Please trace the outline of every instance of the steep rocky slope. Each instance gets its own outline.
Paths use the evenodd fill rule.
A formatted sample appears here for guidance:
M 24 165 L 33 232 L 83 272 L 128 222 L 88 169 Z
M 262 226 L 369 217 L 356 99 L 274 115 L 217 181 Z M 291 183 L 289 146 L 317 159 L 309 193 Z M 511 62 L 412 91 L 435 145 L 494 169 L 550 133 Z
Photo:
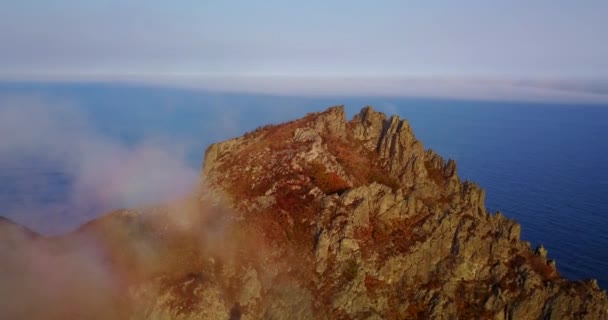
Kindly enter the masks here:
M 243 137 L 211 146 L 206 153 L 203 177 L 206 184 L 246 220 L 263 220 L 267 230 L 264 235 L 276 258 L 255 269 L 258 275 L 270 281 L 261 283 L 260 302 L 253 303 L 254 309 L 269 312 L 276 309 L 264 303 L 264 298 L 284 300 L 281 311 L 272 314 L 271 318 L 353 318 L 394 318 L 474 318 L 503 319 L 572 318 L 605 319 L 608 306 L 605 293 L 599 290 L 595 282 L 570 282 L 560 278 L 553 261 L 547 259 L 547 253 L 542 247 L 532 251 L 529 243 L 520 241 L 520 225 L 498 213 L 487 213 L 484 204 L 484 192 L 476 184 L 458 179 L 454 160 L 447 162 L 416 139 L 407 121 L 385 115 L 367 107 L 347 123 L 342 107 L 334 107 L 322 113 L 313 114 L 289 123 L 261 128 Z M 292 290 L 301 290 L 293 295 L 273 294 L 273 278 L 284 277 Z M 268 271 L 293 256 L 302 263 L 281 268 L 268 276 Z
M 416 139 L 407 121 L 385 115 L 367 107 L 348 122 L 342 107 L 333 107 L 324 112 L 311 114 L 288 123 L 263 127 L 238 138 L 210 146 L 205 155 L 200 189 L 181 201 L 161 206 L 114 212 L 83 226 L 71 234 L 43 241 L 55 252 L 95 252 L 96 270 L 103 282 L 115 284 L 99 294 L 109 297 L 103 306 L 115 311 L 111 318 L 148 319 L 608 319 L 608 298 L 595 281 L 571 282 L 560 277 L 555 265 L 542 247 L 531 250 L 529 243 L 520 240 L 520 225 L 498 213 L 487 213 L 484 203 L 484 192 L 475 183 L 459 180 L 454 160 L 446 161 Z M 76 303 L 70 305 L 72 313 L 91 319 L 108 317 L 92 314 Z

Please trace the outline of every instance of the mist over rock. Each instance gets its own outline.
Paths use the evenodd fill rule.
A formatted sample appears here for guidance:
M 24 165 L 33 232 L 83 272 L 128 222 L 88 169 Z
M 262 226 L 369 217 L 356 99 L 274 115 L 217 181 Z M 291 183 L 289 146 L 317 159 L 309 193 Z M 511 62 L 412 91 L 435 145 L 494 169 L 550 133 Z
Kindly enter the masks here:
M 529 243 L 520 240 L 520 225 L 498 213 L 487 213 L 484 192 L 476 183 L 459 180 L 455 161 L 444 159 L 417 140 L 408 122 L 396 116 L 389 117 L 367 106 L 348 122 L 343 107 L 337 106 L 286 123 L 261 127 L 238 138 L 211 145 L 205 154 L 200 187 L 182 200 L 169 204 L 131 210 L 120 210 L 88 223 L 72 233 L 56 238 L 36 240 L 54 244 L 54 250 L 61 252 L 82 252 L 82 247 L 95 249 L 95 257 L 103 262 L 103 274 L 117 284 L 110 292 L 109 305 L 117 310 L 117 316 L 132 319 L 608 319 L 608 298 L 595 281 L 572 282 L 560 277 L 556 264 L 544 248 L 531 249 Z M 58 246 L 75 240 L 82 245 Z

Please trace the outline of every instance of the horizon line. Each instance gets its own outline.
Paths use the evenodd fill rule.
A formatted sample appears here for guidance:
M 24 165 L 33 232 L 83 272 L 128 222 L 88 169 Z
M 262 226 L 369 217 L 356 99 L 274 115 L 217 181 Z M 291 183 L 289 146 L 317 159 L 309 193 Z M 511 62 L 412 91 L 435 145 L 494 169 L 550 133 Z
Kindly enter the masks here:
M 602 105 L 608 104 L 608 79 L 586 77 L 554 78 L 512 77 L 508 76 L 416 75 L 320 75 L 296 74 L 290 75 L 274 74 L 200 74 L 116 73 L 23 73 L 0 75 L 0 82 L 9 83 L 91 83 L 161 87 L 166 88 L 242 94 L 255 94 L 281 96 L 296 96 L 316 98 L 342 96 L 355 98 L 369 96 L 397 98 L 417 98 L 507 102 L 523 102 Z

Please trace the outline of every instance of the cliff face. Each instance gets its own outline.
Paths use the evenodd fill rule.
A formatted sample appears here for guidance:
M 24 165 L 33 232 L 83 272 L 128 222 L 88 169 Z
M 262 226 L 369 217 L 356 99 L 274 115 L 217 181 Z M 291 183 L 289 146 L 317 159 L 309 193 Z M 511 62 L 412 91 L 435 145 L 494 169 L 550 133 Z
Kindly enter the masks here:
M 187 199 L 160 207 L 114 212 L 54 242 L 94 243 L 103 258 L 105 271 L 120 285 L 113 292 L 113 305 L 126 318 L 139 319 L 608 319 L 608 299 L 594 281 L 573 282 L 562 279 L 543 247 L 531 250 L 529 243 L 520 241 L 520 225 L 500 214 L 486 212 L 483 191 L 476 184 L 459 180 L 454 160 L 446 161 L 416 139 L 407 121 L 385 115 L 367 107 L 348 122 L 342 107 L 334 107 L 288 123 L 260 128 L 239 138 L 210 146 L 205 155 L 200 191 Z

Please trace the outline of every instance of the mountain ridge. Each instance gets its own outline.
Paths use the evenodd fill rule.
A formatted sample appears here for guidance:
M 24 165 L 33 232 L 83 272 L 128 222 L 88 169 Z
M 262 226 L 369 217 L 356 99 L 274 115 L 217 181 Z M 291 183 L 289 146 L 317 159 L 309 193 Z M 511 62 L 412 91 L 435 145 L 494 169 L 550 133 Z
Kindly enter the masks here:
M 436 244 L 415 247 L 414 251 L 447 251 L 445 263 L 454 263 L 449 256 L 464 255 L 470 261 L 476 260 L 474 251 L 483 250 L 480 256 L 495 257 L 491 264 L 464 264 L 463 270 L 478 268 L 490 275 L 485 281 L 496 282 L 484 289 L 489 292 L 495 291 L 494 286 L 506 287 L 515 283 L 556 281 L 560 278 L 553 260 L 547 259 L 547 254 L 543 247 L 532 250 L 529 243 L 520 241 L 520 225 L 498 213 L 488 215 L 484 203 L 485 193 L 477 184 L 459 179 L 455 161 L 444 159 L 431 150 L 425 150 L 421 142 L 416 139 L 407 121 L 396 116 L 388 117 L 366 106 L 350 121 L 346 122 L 343 107 L 337 106 L 320 113 L 311 114 L 281 127 L 285 132 L 272 132 L 278 127 L 262 128 L 242 137 L 212 146 L 207 150 L 203 172 L 209 184 L 229 189 L 228 194 L 247 194 L 232 188 L 247 180 L 244 186 L 263 186 L 258 193 L 253 189 L 254 204 L 241 197 L 236 205 L 241 211 L 243 202 L 254 208 L 272 201 L 272 195 L 279 202 L 293 202 L 292 198 L 284 194 L 285 188 L 290 188 L 290 179 L 280 186 L 281 176 L 257 177 L 250 182 L 249 170 L 239 171 L 243 167 L 232 164 L 226 165 L 228 172 L 214 162 L 235 159 L 255 173 L 257 167 L 238 156 L 242 149 L 258 167 L 266 161 L 274 170 L 257 169 L 261 173 L 297 174 L 303 163 L 321 162 L 327 172 L 335 175 L 336 190 L 349 190 L 336 201 L 335 196 L 316 175 L 314 167 L 303 171 L 314 172 L 307 179 L 306 175 L 299 175 L 299 185 L 325 201 L 340 205 L 350 204 L 349 195 L 362 193 L 358 199 L 381 198 L 391 195 L 400 200 L 389 203 L 407 203 L 404 209 L 411 214 L 412 234 L 406 240 L 390 233 L 388 242 L 379 235 L 371 243 L 362 236 L 386 227 L 383 222 L 365 230 L 360 227 L 370 225 L 370 212 L 347 220 L 347 228 L 332 226 L 329 222 L 317 228 L 315 247 L 321 242 L 324 253 L 315 248 L 316 264 L 323 263 L 326 255 L 341 257 L 343 249 L 359 252 L 374 244 L 382 243 L 377 250 L 389 250 L 393 247 L 410 247 L 419 242 L 428 243 L 424 238 L 442 228 L 454 233 L 452 239 L 436 238 Z M 474 316 L 479 317 L 493 313 L 496 318 L 508 317 L 519 318 L 532 311 L 523 300 L 514 305 L 507 304 L 481 307 Z M 533 302 L 544 306 L 531 317 L 551 316 L 551 303 L 542 303 L 538 300 L 548 300 L 528 283 L 526 289 L 537 300 Z M 351 160 L 352 154 L 339 154 L 345 143 L 349 150 L 367 151 L 369 161 L 360 166 L 359 159 Z M 356 182 L 373 167 L 381 167 L 386 175 L 367 180 L 368 186 Z M 382 220 L 399 220 L 398 213 L 388 219 L 384 209 L 378 209 Z M 413 276 L 427 277 L 426 283 L 437 281 L 424 271 Z M 292 149 L 293 145 L 309 141 L 308 147 Z M 498 269 L 507 269 L 520 268 L 519 273 L 513 274 Z M 261 150 L 255 149 L 272 140 L 273 145 Z M 455 314 L 459 310 L 449 309 L 438 313 Z M 391 192 L 376 183 L 393 186 Z M 256 145 L 256 134 L 261 137 L 262 145 Z M 428 211 L 422 219 L 416 210 Z M 418 236 L 415 232 L 419 227 L 426 228 Z M 273 186 L 264 185 L 263 181 L 273 181 Z M 289 154 L 288 159 L 280 159 L 282 153 Z M 536 274 L 538 279 L 528 276 L 528 272 Z M 589 285 L 595 289 L 596 283 L 590 280 Z M 270 210 L 282 210 L 280 204 Z M 489 245 L 483 243 L 489 239 L 494 241 Z M 502 291 L 498 300 L 505 299 Z M 419 259 L 416 263 L 424 263 L 425 259 Z M 442 272 L 450 272 L 449 268 L 443 268 Z M 273 190 L 282 190 L 276 196 Z M 432 264 L 426 263 L 428 272 Z M 291 168 L 280 163 L 290 163 Z M 403 312 L 394 312 L 402 317 Z M 338 248 L 331 249 L 336 242 Z
M 240 137 L 211 145 L 205 153 L 200 186 L 193 194 L 175 203 L 139 209 L 115 211 L 66 236 L 68 241 L 92 242 L 104 262 L 103 270 L 112 280 L 120 273 L 120 289 L 109 305 L 125 308 L 124 318 L 185 319 L 205 318 L 216 319 L 529 319 L 607 319 L 608 299 L 595 281 L 573 282 L 561 278 L 554 263 L 541 246 L 533 250 L 529 243 L 520 241 L 520 225 L 498 213 L 488 213 L 484 205 L 485 193 L 476 183 L 459 180 L 455 160 L 445 160 L 416 139 L 408 122 L 396 116 L 389 117 L 367 106 L 349 122 L 341 105 L 285 123 L 261 127 Z M 117 302 L 126 298 L 126 306 Z

